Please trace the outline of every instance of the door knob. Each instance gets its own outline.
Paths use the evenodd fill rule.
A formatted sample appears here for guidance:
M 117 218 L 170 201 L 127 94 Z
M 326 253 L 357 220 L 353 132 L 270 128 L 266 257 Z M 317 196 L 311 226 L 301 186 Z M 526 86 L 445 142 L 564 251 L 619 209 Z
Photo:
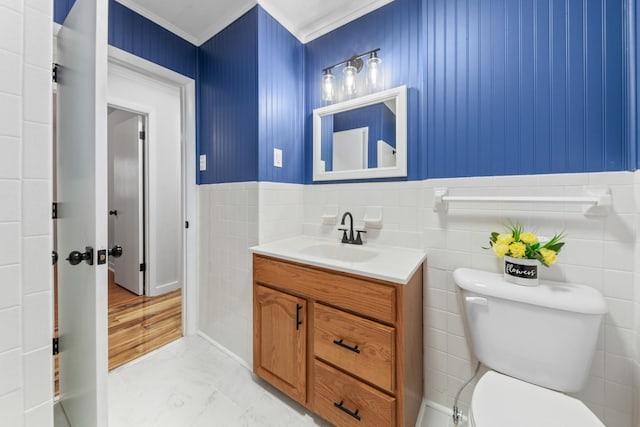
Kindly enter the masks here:
M 86 247 L 84 253 L 77 251 L 72 251 L 66 259 L 70 264 L 74 266 L 79 264 L 83 261 L 90 265 L 93 265 L 93 252 L 94 252 L 92 247 Z
M 118 258 L 122 255 L 123 251 L 123 249 L 121 245 L 116 245 L 112 248 L 108 250 L 108 255 L 114 257 L 114 258 Z
M 109 215 L 117 216 L 118 215 L 118 211 L 116 210 L 110 210 L 109 213 Z

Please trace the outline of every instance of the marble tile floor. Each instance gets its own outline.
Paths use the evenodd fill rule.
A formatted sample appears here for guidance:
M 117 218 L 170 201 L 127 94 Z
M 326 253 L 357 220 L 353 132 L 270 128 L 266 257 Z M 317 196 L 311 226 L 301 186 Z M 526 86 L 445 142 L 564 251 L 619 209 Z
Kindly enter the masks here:
M 109 427 L 311 427 L 316 426 L 329 427 L 329 424 L 312 415 L 301 406 L 267 384 L 253 376 L 247 368 L 199 336 L 192 336 L 183 338 L 131 363 L 109 373 Z M 54 427 L 67 427 L 61 416 Z
M 311 414 L 298 404 L 256 377 L 244 366 L 199 336 L 193 336 L 180 339 L 152 353 L 113 371 L 109 375 L 109 427 L 311 427 L 315 426 L 330 427 L 328 423 Z M 417 427 L 448 427 L 452 425 L 448 417 L 427 407 Z M 70 427 L 59 405 L 54 405 L 54 427 Z

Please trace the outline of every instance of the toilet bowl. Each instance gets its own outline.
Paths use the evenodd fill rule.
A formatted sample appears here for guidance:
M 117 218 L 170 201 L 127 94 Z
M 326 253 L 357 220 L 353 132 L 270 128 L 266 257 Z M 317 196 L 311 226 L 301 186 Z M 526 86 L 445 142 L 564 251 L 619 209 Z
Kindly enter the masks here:
M 563 393 L 580 391 L 586 383 L 594 353 L 602 317 L 607 310 L 605 300 L 597 290 L 583 285 L 563 283 L 543 283 L 534 287 L 519 286 L 503 280 L 502 275 L 473 269 L 460 268 L 455 270 L 453 276 L 458 287 L 471 349 L 475 357 L 490 370 L 481 377 L 473 392 L 469 417 L 469 425 L 479 427 L 603 427 L 602 422 L 579 400 Z
M 476 427 L 604 427 L 603 423 L 579 400 L 562 393 L 521 381 L 494 371 L 488 371 L 478 382 L 473 393 L 469 417 L 469 426 Z

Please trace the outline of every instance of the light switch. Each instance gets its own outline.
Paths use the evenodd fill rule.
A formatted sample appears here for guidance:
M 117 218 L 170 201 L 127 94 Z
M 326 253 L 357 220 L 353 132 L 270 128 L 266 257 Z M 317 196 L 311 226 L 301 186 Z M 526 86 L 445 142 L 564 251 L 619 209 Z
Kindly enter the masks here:
M 280 149 L 274 148 L 274 167 L 278 167 L 281 168 L 282 166 L 282 150 Z
M 199 156 L 200 165 L 199 166 L 199 170 L 202 171 L 206 171 L 207 167 L 206 160 L 206 154 L 203 154 Z

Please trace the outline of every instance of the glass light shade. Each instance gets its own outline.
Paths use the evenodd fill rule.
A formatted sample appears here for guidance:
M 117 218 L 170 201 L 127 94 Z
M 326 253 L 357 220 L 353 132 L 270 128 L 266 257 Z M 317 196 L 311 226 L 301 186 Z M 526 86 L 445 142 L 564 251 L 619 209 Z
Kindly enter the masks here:
M 328 69 L 322 77 L 322 100 L 330 102 L 334 100 L 335 92 L 334 85 L 335 77 Z
M 380 63 L 381 63 L 381 59 L 374 54 L 373 52 L 367 62 L 367 87 L 369 92 L 374 92 L 382 89 L 383 82 Z
M 356 93 L 356 76 L 357 70 L 355 66 L 353 66 L 351 62 L 348 62 L 346 66 L 343 71 L 344 75 L 344 94 L 348 97 L 353 97 Z

